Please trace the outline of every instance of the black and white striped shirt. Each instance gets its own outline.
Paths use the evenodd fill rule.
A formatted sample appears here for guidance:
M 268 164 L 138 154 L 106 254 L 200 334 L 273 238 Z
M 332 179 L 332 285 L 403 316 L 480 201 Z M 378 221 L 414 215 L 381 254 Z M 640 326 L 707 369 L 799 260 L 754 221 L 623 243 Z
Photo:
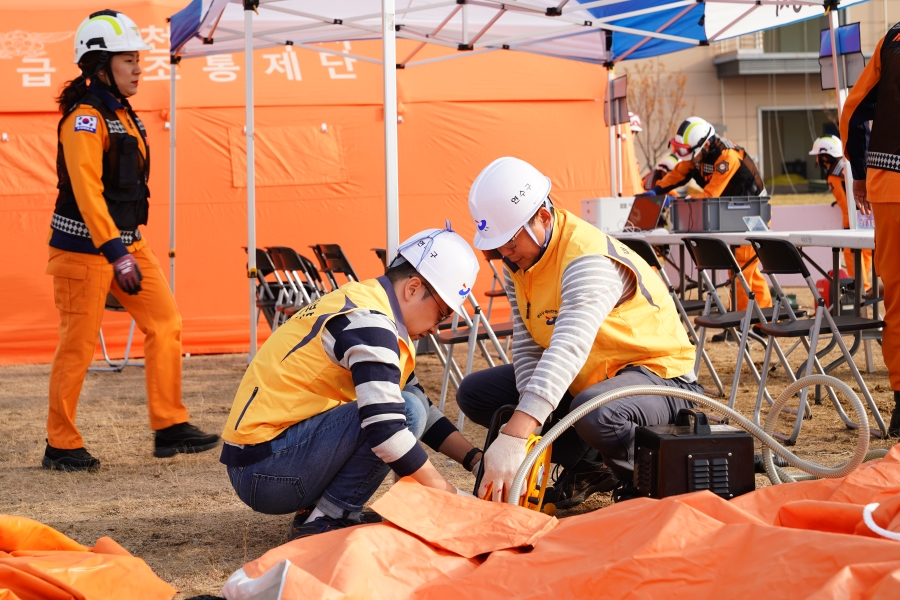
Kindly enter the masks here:
M 322 345 L 329 358 L 336 364 L 350 371 L 356 391 L 360 420 L 373 452 L 401 477 L 417 471 L 427 460 L 427 454 L 407 427 L 404 401 L 401 395 L 401 377 L 397 326 L 386 314 L 373 310 L 359 310 L 333 317 L 328 321 L 322 334 Z M 403 383 L 404 391 L 409 391 L 424 399 L 428 407 L 428 416 L 422 441 L 437 450 L 446 438 L 456 429 L 427 398 L 414 373 Z
M 545 349 L 535 342 L 526 328 L 517 304 L 515 288 L 508 269 L 504 269 L 506 289 L 512 309 L 514 327 L 512 350 L 517 388 L 521 394 L 517 409 L 528 414 L 543 423 L 558 404 L 564 394 L 584 365 L 602 323 L 614 308 L 634 295 L 636 291 L 636 277 L 627 267 L 602 255 L 583 255 L 571 261 L 562 275 L 560 307 L 549 347 Z

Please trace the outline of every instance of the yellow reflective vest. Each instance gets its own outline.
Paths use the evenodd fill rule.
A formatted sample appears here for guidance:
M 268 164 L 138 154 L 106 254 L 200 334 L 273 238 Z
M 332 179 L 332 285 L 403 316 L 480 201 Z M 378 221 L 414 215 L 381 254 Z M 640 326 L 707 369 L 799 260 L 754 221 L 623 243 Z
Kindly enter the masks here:
M 575 395 L 594 384 L 614 376 L 625 366 L 643 366 L 663 378 L 681 377 L 693 370 L 696 351 L 688 338 L 673 302 L 660 278 L 649 265 L 624 245 L 563 209 L 556 208 L 552 236 L 545 253 L 531 269 L 512 273 L 518 307 L 526 328 L 536 343 L 545 349 L 550 346 L 555 320 L 545 316 L 558 314 L 561 305 L 562 279 L 564 271 L 571 261 L 586 254 L 602 255 L 627 267 L 636 276 L 637 288 L 633 297 L 613 309 L 601 325 L 586 362 L 569 387 L 569 392 Z
M 326 323 L 333 317 L 363 309 L 376 310 L 390 317 L 398 326 L 399 362 L 402 382 L 407 381 L 415 366 L 415 350 L 404 327 L 399 326 L 397 314 L 400 308 L 392 302 L 380 278 L 358 282 L 350 282 L 306 306 L 272 334 L 250 364 L 242 380 L 222 435 L 224 440 L 233 444 L 256 444 L 269 441 L 294 424 L 356 399 L 356 392 L 350 371 L 334 363 L 325 352 L 321 339 Z

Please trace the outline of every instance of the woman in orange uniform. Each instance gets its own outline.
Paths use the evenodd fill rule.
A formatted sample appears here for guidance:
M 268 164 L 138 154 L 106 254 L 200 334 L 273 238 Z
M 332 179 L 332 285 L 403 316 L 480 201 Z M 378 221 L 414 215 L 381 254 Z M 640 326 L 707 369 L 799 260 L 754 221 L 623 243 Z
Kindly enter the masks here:
M 159 264 L 137 227 L 148 223 L 150 154 L 144 127 L 127 100 L 137 92 L 140 74 L 139 50 L 148 50 L 135 23 L 124 14 L 108 9 L 91 14 L 79 27 L 75 36 L 75 60 L 83 74 L 65 85 L 58 99 L 63 116 L 58 127 L 58 195 L 51 223 L 48 273 L 54 277 L 54 299 L 60 314 L 60 339 L 50 373 L 47 447 L 42 462 L 44 468 L 63 470 L 95 470 L 101 462 L 86 451 L 82 437 L 74 424 L 78 400 L 85 375 L 94 354 L 107 295 L 112 292 L 145 335 L 147 393 L 151 427 L 155 432 L 155 457 L 213 449 L 219 442 L 218 436 L 204 433 L 188 423 L 189 415 L 181 400 L 181 319 Z
M 888 434 L 900 438 L 900 270 L 897 266 L 897 257 L 900 252 L 900 112 L 897 107 L 900 96 L 900 23 L 896 23 L 877 45 L 872 56 L 844 104 L 840 126 L 845 155 L 852 169 L 854 201 L 863 215 L 873 215 L 875 222 L 875 265 L 884 285 L 885 312 L 882 350 L 888 372 L 895 405 L 892 411 Z

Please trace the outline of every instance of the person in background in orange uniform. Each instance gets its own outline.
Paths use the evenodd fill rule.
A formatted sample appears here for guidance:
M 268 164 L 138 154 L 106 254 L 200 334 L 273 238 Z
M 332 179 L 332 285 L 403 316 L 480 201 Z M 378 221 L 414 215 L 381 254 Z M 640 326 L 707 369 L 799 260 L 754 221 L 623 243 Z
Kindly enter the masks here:
M 703 191 L 694 197 L 733 197 L 766 195 L 766 191 L 756 166 L 745 150 L 716 134 L 713 126 L 702 118 L 690 117 L 680 125 L 675 136 L 670 143 L 675 155 L 694 168 L 689 170 L 680 165 L 645 193 L 653 195 L 663 194 L 686 183 L 692 178 L 703 183 Z M 734 254 L 739 265 L 744 265 L 743 274 L 754 293 L 757 301 L 761 307 L 772 307 L 771 294 L 765 279 L 759 271 L 759 264 L 751 245 L 738 247 Z M 736 310 L 746 310 L 748 299 L 741 286 L 737 286 Z M 712 337 L 713 341 L 725 341 L 724 333 Z
M 874 215 L 876 244 L 875 261 L 876 269 L 884 284 L 885 322 L 882 350 L 888 370 L 895 403 L 888 430 L 890 436 L 900 436 L 900 269 L 897 264 L 897 258 L 900 254 L 900 112 L 896 109 L 900 101 L 900 23 L 896 23 L 878 44 L 869 62 L 851 91 L 843 108 L 840 126 L 841 135 L 844 145 L 844 154 L 851 166 L 853 178 L 853 194 L 857 207 L 863 215 Z
M 112 292 L 145 335 L 147 393 L 151 427 L 155 432 L 155 457 L 208 450 L 219 444 L 219 436 L 207 434 L 188 423 L 189 415 L 181 400 L 181 318 L 158 262 L 137 227 L 148 223 L 150 155 L 144 127 L 127 100 L 137 92 L 140 73 L 139 50 L 148 50 L 135 23 L 124 14 L 109 10 L 95 12 L 82 22 L 75 35 L 75 60 L 83 74 L 65 85 L 58 99 L 63 116 L 58 127 L 58 195 L 51 223 L 48 273 L 54 277 L 54 299 L 60 314 L 60 340 L 51 366 L 47 445 L 42 462 L 44 468 L 69 471 L 98 469 L 100 461 L 88 453 L 74 422 L 82 383 L 94 354 L 107 295 Z
M 827 184 L 843 214 L 843 228 L 848 230 L 850 226 L 844 172 L 845 162 L 843 158 L 842 143 L 836 136 L 823 136 L 814 141 L 813 147 L 809 154 L 816 157 L 816 164 L 827 173 Z M 870 286 L 872 255 L 872 250 L 863 250 L 861 254 L 862 260 L 862 274 L 864 289 L 868 290 Z M 852 249 L 845 249 L 844 254 L 847 271 L 851 277 L 855 276 L 855 263 Z

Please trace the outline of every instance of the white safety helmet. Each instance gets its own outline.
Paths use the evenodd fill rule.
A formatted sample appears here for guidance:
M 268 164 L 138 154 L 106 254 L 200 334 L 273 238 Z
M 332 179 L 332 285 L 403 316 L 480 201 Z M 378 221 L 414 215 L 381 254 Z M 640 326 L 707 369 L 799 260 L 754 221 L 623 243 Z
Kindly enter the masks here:
M 503 157 L 494 161 L 482 170 L 470 188 L 468 200 L 469 211 L 476 225 L 474 246 L 481 250 L 495 249 L 508 242 L 517 231 L 526 224 L 542 205 L 548 205 L 551 181 L 534 167 L 523 160 L 511 157 Z M 531 237 L 535 234 L 526 228 Z
M 640 116 L 630 111 L 628 112 L 629 118 L 631 131 L 636 133 L 643 131 L 642 124 Z
M 682 160 L 695 158 L 702 149 L 705 143 L 715 135 L 715 129 L 710 123 L 703 119 L 698 117 L 690 117 L 683 122 L 679 127 L 674 138 L 670 139 L 670 143 L 674 154 Z
M 418 271 L 447 305 L 462 316 L 464 312 L 462 307 L 476 279 L 480 267 L 477 257 L 467 242 L 452 230 L 448 220 L 444 229 L 428 229 L 417 233 L 402 243 L 398 250 L 400 255 Z M 391 265 L 395 265 L 398 259 L 395 258 Z
M 657 168 L 664 169 L 668 172 L 672 172 L 680 160 L 673 154 L 668 154 L 659 160 L 657 164 Z
M 75 58 L 74 63 L 79 63 L 85 54 L 92 51 L 105 51 L 109 53 L 115 53 L 146 50 L 152 49 L 144 42 L 139 28 L 131 19 L 122 13 L 108 9 L 93 13 L 81 23 L 75 34 Z
M 841 158 L 843 155 L 842 142 L 838 137 L 831 135 L 821 137 L 815 140 L 812 149 L 809 153 L 809 155 L 814 156 L 825 154 L 837 158 Z

